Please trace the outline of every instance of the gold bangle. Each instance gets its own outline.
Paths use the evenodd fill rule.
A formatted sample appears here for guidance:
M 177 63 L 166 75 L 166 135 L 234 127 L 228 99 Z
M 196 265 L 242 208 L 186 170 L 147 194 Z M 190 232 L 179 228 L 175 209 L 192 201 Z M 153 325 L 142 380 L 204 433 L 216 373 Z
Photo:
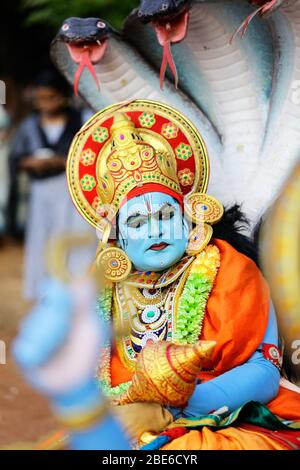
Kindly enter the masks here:
M 106 401 L 92 410 L 88 411 L 75 415 L 66 415 L 58 417 L 59 422 L 64 426 L 72 430 L 83 430 L 100 422 L 109 414 L 109 407 Z

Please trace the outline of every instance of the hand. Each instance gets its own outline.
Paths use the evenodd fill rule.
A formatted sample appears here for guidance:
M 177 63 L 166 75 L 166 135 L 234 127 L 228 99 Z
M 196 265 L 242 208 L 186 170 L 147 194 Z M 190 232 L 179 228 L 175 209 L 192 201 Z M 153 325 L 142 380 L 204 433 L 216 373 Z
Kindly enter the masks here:
M 86 281 L 80 281 L 68 288 L 55 280 L 49 280 L 44 285 L 40 302 L 21 326 L 20 333 L 14 344 L 14 355 L 27 378 L 35 387 L 47 395 L 56 398 L 68 394 L 90 382 L 94 377 L 95 370 L 99 357 L 99 352 L 104 339 L 102 325 L 95 312 L 95 297 L 91 283 Z
M 58 155 L 47 159 L 39 159 L 34 156 L 28 157 L 20 162 L 20 169 L 36 175 L 39 175 L 52 170 L 64 170 L 66 165 L 66 161 L 64 157 Z

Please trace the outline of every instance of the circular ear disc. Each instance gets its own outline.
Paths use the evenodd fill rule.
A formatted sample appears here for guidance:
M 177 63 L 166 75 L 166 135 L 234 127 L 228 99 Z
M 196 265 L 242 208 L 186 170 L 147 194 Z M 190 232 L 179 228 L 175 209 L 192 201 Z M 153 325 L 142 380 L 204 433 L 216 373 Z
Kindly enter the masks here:
M 193 256 L 196 255 L 205 249 L 211 239 L 213 234 L 213 230 L 211 226 L 207 224 L 202 225 L 198 225 L 194 228 L 190 234 L 188 246 L 186 251 L 189 256 Z
M 131 272 L 132 265 L 130 260 L 124 251 L 119 248 L 115 247 L 110 247 L 99 253 L 96 260 L 97 267 L 104 275 L 106 279 L 115 282 L 119 282 L 125 280 Z
M 195 193 L 185 198 L 185 213 L 190 220 L 197 225 L 203 223 L 214 224 L 220 221 L 224 213 L 224 209 L 221 203 L 215 198 L 204 193 Z

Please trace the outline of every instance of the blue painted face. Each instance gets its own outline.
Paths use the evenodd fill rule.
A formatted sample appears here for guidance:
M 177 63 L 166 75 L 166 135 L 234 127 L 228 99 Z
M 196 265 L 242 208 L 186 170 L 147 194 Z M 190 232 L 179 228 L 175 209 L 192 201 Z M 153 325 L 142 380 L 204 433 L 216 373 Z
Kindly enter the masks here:
M 188 225 L 183 216 L 181 207 L 177 201 L 172 197 L 163 193 L 157 192 L 144 195 L 138 196 L 126 202 L 120 209 L 118 222 L 119 230 L 119 245 L 125 251 L 137 270 L 144 271 L 161 271 L 168 268 L 180 260 L 185 252 L 188 242 Z

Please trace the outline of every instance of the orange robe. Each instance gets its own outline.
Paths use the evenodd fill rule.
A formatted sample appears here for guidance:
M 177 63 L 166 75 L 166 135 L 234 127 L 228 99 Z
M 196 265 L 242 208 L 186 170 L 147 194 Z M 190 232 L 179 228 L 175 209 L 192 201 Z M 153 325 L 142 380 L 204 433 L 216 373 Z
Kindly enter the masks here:
M 217 344 L 210 362 L 205 368 L 210 372 L 201 372 L 199 378 L 205 381 L 213 378 L 244 363 L 251 357 L 263 340 L 267 325 L 270 305 L 269 289 L 261 273 L 253 261 L 237 251 L 225 241 L 213 239 L 220 251 L 221 263 L 214 286 L 207 304 L 203 327 L 200 339 L 205 340 L 216 340 Z M 192 431 L 166 445 L 163 449 L 279 449 L 285 446 L 274 441 L 270 436 L 262 435 L 256 430 L 233 427 L 214 432 L 205 427 L 200 431 Z M 296 392 L 280 387 L 278 395 L 267 405 L 271 412 L 282 418 L 300 421 L 300 395 Z M 131 380 L 132 374 L 122 363 L 116 350 L 114 349 L 111 360 L 111 367 L 112 387 Z

